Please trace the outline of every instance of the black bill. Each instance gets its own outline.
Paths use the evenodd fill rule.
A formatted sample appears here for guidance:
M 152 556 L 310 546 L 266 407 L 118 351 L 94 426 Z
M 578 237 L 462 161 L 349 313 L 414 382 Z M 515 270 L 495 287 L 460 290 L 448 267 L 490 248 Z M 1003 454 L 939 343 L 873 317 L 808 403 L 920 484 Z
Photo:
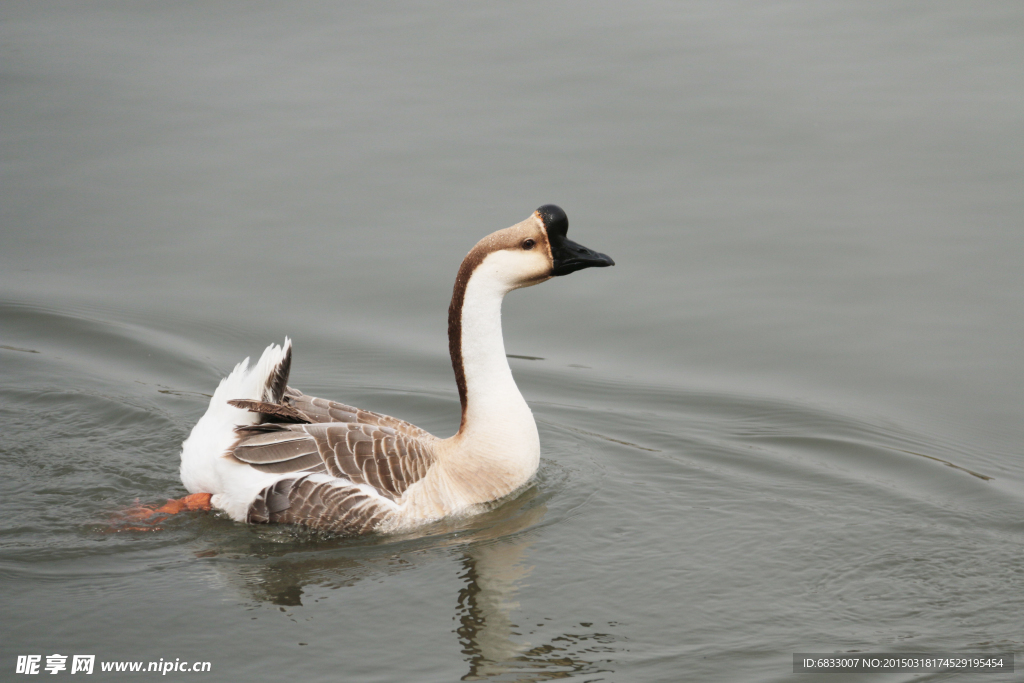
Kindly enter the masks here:
M 592 267 L 605 267 L 615 265 L 613 259 L 605 254 L 597 252 L 566 238 L 556 238 L 550 239 L 553 262 L 552 275 L 557 276 L 566 275 L 579 270 Z
M 553 261 L 552 276 L 562 276 L 583 269 L 591 267 L 605 267 L 615 265 L 613 260 L 609 256 L 592 250 L 570 240 L 566 236 L 568 228 L 568 220 L 564 211 L 558 206 L 549 204 L 538 208 L 536 213 L 545 226 L 551 248 L 551 252 Z

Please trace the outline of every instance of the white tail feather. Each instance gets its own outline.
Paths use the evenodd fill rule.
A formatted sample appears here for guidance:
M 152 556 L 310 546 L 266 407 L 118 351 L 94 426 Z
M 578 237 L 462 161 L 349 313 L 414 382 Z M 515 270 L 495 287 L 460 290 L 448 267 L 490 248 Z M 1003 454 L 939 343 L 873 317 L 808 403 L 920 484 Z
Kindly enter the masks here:
M 250 369 L 248 358 L 237 364 L 230 374 L 222 380 L 214 393 L 207 410 L 183 444 L 181 470 L 182 481 L 191 493 L 223 493 L 226 482 L 224 468 L 230 461 L 222 457 L 236 441 L 235 426 L 255 424 L 258 419 L 257 414 L 229 405 L 227 401 L 235 399 L 263 400 L 266 389 L 273 380 L 275 371 L 290 353 L 291 341 L 287 336 L 282 346 L 274 344 L 267 347 L 256 364 Z M 237 478 L 240 473 L 232 471 L 232 477 Z M 235 480 L 231 485 L 236 486 L 239 482 Z

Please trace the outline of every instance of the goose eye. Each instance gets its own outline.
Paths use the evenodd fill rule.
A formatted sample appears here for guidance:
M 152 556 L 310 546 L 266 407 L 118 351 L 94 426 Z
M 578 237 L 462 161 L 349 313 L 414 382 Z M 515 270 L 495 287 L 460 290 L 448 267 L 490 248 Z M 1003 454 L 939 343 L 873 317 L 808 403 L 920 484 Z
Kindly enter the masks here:
M 532 239 L 525 239 L 522 244 L 522 248 L 525 250 L 531 250 L 535 245 L 535 241 Z

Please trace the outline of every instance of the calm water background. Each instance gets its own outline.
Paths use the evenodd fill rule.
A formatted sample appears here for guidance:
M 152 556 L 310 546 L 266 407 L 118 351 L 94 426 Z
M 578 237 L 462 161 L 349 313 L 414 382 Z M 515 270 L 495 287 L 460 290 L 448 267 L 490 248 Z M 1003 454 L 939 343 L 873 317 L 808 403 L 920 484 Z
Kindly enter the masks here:
M 214 672 L 187 680 L 395 681 L 399 680 L 758 681 L 811 680 L 792 673 L 792 652 L 1024 652 L 1024 3 L 717 1 L 615 3 L 5 2 L 0 9 L 0 592 L 0 679 L 13 678 L 16 654 L 95 654 L 99 660 L 210 660 Z M 322 540 L 283 528 L 249 528 L 212 515 L 181 515 L 156 533 L 106 533 L 111 514 L 137 498 L 149 503 L 185 493 L 177 477 L 178 449 L 220 378 L 239 360 L 290 334 L 297 344 L 292 383 L 308 392 L 400 416 L 446 437 L 458 427 L 458 401 L 447 356 L 445 315 L 456 267 L 476 240 L 551 201 L 567 209 L 574 238 L 617 259 L 616 268 L 581 273 L 511 295 L 505 306 L 506 347 L 514 373 L 540 424 L 544 455 L 536 486 L 484 517 L 404 539 Z M 1011 676 L 828 676 L 828 681 L 1011 680 Z

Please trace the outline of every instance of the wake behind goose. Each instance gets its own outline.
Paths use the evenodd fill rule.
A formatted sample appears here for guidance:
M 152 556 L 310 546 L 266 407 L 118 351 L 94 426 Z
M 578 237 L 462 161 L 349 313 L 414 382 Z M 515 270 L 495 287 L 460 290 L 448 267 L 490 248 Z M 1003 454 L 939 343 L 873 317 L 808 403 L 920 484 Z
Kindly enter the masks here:
M 455 435 L 443 440 L 403 420 L 308 396 L 287 385 L 292 357 L 291 341 L 268 347 L 254 368 L 245 359 L 219 384 L 208 409 L 182 446 L 181 476 L 191 501 L 203 500 L 238 521 L 253 523 L 290 523 L 347 534 L 396 532 L 456 514 L 467 514 L 520 488 L 534 476 L 539 465 L 540 443 L 534 416 L 517 388 L 507 361 L 501 329 L 501 304 L 506 293 L 582 269 L 615 265 L 612 259 L 567 239 L 567 215 L 557 206 L 545 204 L 524 221 L 479 240 L 460 265 L 449 310 L 449 348 L 462 408 L 461 426 Z

